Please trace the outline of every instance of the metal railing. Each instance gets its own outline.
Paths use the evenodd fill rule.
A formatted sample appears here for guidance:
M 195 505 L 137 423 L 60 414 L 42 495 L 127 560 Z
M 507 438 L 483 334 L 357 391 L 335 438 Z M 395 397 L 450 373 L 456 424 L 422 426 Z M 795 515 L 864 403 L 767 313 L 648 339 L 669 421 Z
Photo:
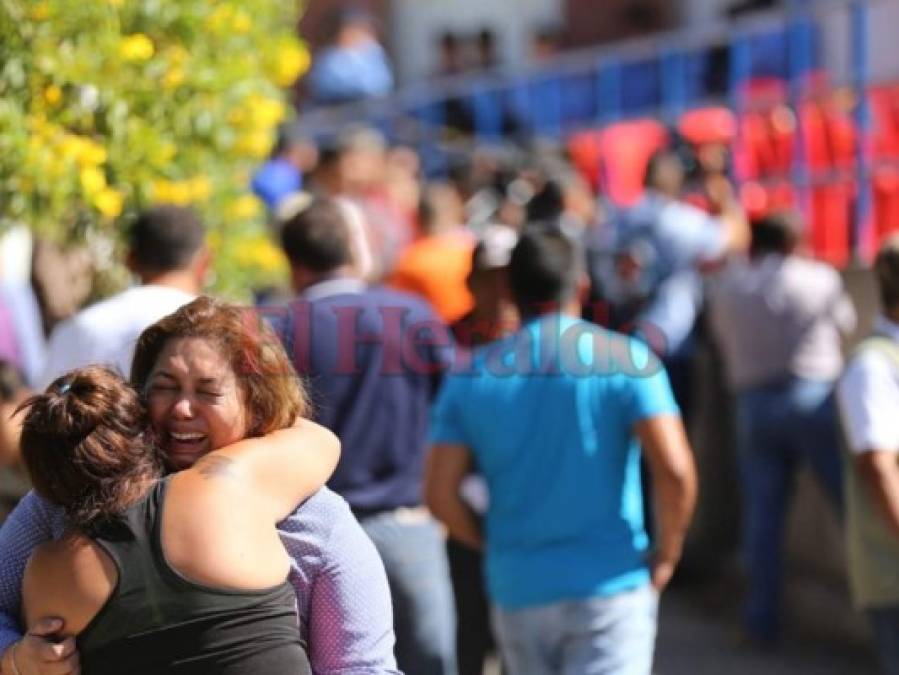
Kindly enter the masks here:
M 687 109 L 713 103 L 725 103 L 740 116 L 754 103 L 746 94 L 745 83 L 759 77 L 774 77 L 786 83 L 787 101 L 796 111 L 807 92 L 810 73 L 823 71 L 830 73 L 832 86 L 851 86 L 856 92 L 855 122 L 858 132 L 854 172 L 858 191 L 854 206 L 853 246 L 867 239 L 871 200 L 869 186 L 872 168 L 866 142 L 870 121 L 866 92 L 873 83 L 869 75 L 869 13 L 873 7 L 899 2 L 895 0 L 789 0 L 785 9 L 765 11 L 744 19 L 632 40 L 611 46 L 573 51 L 556 57 L 548 62 L 514 69 L 506 68 L 407 84 L 387 98 L 334 107 L 302 110 L 297 124 L 303 132 L 320 139 L 333 135 L 349 124 L 361 121 L 379 127 L 390 139 L 419 148 L 428 174 L 441 174 L 453 152 L 469 152 L 471 145 L 503 143 L 509 136 L 562 139 L 579 129 L 594 128 L 632 117 L 652 116 L 672 125 Z M 803 150 L 801 129 L 796 129 L 791 181 L 800 191 L 800 205 L 807 206 L 802 196 L 821 176 L 813 175 Z M 448 135 L 448 101 L 469 113 L 470 136 Z M 834 24 L 849 43 L 848 63 L 832 64 L 828 50 Z

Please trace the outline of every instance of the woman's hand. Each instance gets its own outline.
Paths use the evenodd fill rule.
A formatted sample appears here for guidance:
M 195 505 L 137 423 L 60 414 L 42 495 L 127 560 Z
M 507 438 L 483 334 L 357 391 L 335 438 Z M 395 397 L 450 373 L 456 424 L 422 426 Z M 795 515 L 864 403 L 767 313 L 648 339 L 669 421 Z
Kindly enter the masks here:
M 56 618 L 44 618 L 35 623 L 21 640 L 10 646 L 4 653 L 2 659 L 2 675 L 80 675 L 81 669 L 74 636 L 57 643 L 51 638 L 63 629 L 63 620 Z

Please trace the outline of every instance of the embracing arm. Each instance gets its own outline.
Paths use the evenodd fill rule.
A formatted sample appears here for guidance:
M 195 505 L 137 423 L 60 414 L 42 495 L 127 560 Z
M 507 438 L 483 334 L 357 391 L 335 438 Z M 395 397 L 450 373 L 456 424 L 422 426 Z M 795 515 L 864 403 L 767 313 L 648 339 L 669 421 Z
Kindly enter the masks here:
M 324 427 L 305 419 L 299 419 L 293 427 L 275 431 L 263 437 L 243 440 L 206 455 L 185 473 L 193 473 L 206 478 L 226 473 L 241 480 L 249 492 L 259 497 L 261 507 L 270 512 L 273 522 L 281 520 L 293 511 L 298 504 L 322 487 L 335 469 L 340 453 L 340 443 L 336 436 Z
M 310 660 L 315 675 L 398 675 L 394 652 L 395 641 L 390 592 L 384 567 L 377 551 L 343 499 L 327 489 L 322 489 L 301 505 L 294 513 L 278 525 L 281 540 L 293 561 L 290 580 L 296 592 L 299 611 L 306 629 L 302 633 L 307 642 Z
M 19 618 L 21 614 L 22 583 L 27 562 L 36 547 L 60 535 L 64 527 L 64 522 L 60 511 L 56 511 L 32 492 L 23 498 L 0 528 L 0 655 L 0 674 L 15 675 L 12 660 L 14 646 L 17 668 L 22 673 L 77 673 L 77 657 L 74 653 L 74 639 L 57 644 L 42 638 L 63 629 L 62 622 L 46 619 L 38 621 L 24 638 Z

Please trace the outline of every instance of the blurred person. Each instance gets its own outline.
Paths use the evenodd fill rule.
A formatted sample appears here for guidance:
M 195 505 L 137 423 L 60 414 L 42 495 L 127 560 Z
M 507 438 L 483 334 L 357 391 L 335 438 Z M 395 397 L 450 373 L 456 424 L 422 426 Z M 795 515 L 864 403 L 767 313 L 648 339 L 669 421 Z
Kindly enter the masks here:
M 872 628 L 883 672 L 892 675 L 899 673 L 899 416 L 895 413 L 899 407 L 899 236 L 893 235 L 883 242 L 875 261 L 874 270 L 881 302 L 881 312 L 875 323 L 873 333 L 856 347 L 837 388 L 840 415 L 848 451 L 846 458 L 846 506 L 847 557 L 850 586 L 855 605 L 866 614 Z
M 343 130 L 338 137 L 322 149 L 320 163 L 315 175 L 314 192 L 322 196 L 346 199 L 361 212 L 369 248 L 372 255 L 372 280 L 381 280 L 392 270 L 399 255 L 414 238 L 414 211 L 409 211 L 407 202 L 397 200 L 396 195 L 388 189 L 386 181 L 391 170 L 393 180 L 412 170 L 403 159 L 388 151 L 386 140 L 379 131 L 363 126 L 354 126 Z M 409 180 L 400 180 L 403 185 L 409 186 Z
M 767 645 L 779 638 L 784 528 L 796 472 L 802 462 L 811 468 L 838 512 L 842 505 L 842 473 L 834 387 L 843 367 L 842 342 L 855 328 L 856 312 L 837 271 L 825 264 L 797 255 L 803 225 L 796 214 L 783 212 L 771 215 L 753 225 L 749 258 L 732 261 L 711 286 L 709 319 L 722 353 L 729 389 L 736 402 L 736 444 L 742 469 L 744 562 L 750 583 L 743 618 L 748 639 Z
M 540 63 L 548 61 L 556 57 L 560 51 L 560 46 L 563 36 L 563 31 L 559 26 L 553 25 L 546 25 L 536 29 L 532 34 L 531 43 L 531 58 L 533 62 Z
M 137 341 L 130 383 L 145 396 L 149 419 L 169 469 L 187 469 L 206 454 L 225 445 L 230 432 L 243 428 L 246 437 L 259 437 L 287 425 L 296 411 L 299 392 L 292 367 L 273 333 L 252 312 L 202 296 L 147 328 Z M 308 647 L 313 672 L 363 672 L 381 675 L 396 675 L 391 608 L 386 576 L 377 552 L 342 499 L 324 487 L 303 502 L 277 526 L 281 540 L 291 559 L 291 582 L 300 616 L 299 635 Z M 78 657 L 71 639 L 58 644 L 52 637 L 62 629 L 59 621 L 44 617 L 29 626 L 23 638 L 21 628 L 21 582 L 28 557 L 38 544 L 62 539 L 71 529 L 64 510 L 32 492 L 24 498 L 0 529 L 0 651 L 3 655 L 3 675 L 17 675 L 8 665 L 13 648 L 21 674 L 77 672 Z
M 343 212 L 333 200 L 320 198 L 283 225 L 280 238 L 291 267 L 292 283 L 298 297 L 288 307 L 279 331 L 299 373 L 310 383 L 310 393 L 317 406 L 316 420 L 336 433 L 345 449 L 329 487 L 344 497 L 381 554 L 386 570 L 394 605 L 397 662 L 400 670 L 412 674 L 444 675 L 456 673 L 453 599 L 442 532 L 423 505 L 421 491 L 429 408 L 448 359 L 441 337 L 449 341 L 445 327 L 424 300 L 394 290 L 368 286 L 355 272 L 349 233 Z
M 29 395 L 30 391 L 18 369 L 12 364 L 4 360 L 0 360 L 0 466 L 17 466 L 20 460 L 19 443 L 19 438 L 21 431 L 21 415 L 16 413 L 17 408 Z
M 460 197 L 454 187 L 446 183 L 432 183 L 424 188 L 419 207 L 419 220 L 422 236 L 402 253 L 394 269 L 386 280 L 386 284 L 393 288 L 415 294 L 427 300 L 441 318 L 448 323 L 454 322 L 471 310 L 473 301 L 466 282 L 471 270 L 471 256 L 475 241 L 473 235 L 464 227 L 464 208 Z
M 510 227 L 495 224 L 488 226 L 482 234 L 471 256 L 471 269 L 466 283 L 475 301 L 471 311 L 451 326 L 458 348 L 470 350 L 510 334 L 518 328 L 518 315 L 509 291 L 507 273 L 510 255 L 519 235 Z M 483 557 L 480 550 L 449 537 L 447 541 L 447 552 L 457 613 L 457 636 L 456 647 L 460 675 L 482 675 L 487 658 L 496 649 L 496 641 L 490 622 L 489 601 L 483 579 Z M 475 471 L 469 474 L 460 485 L 461 496 L 477 518 L 483 519 L 489 498 L 483 477 Z
M 467 69 L 464 46 L 457 33 L 450 31 L 444 31 L 440 35 L 437 41 L 438 49 L 436 66 L 434 70 L 436 76 L 450 76 L 457 75 L 463 72 Z
M 148 209 L 140 213 L 128 233 L 128 251 L 126 263 L 139 280 L 140 284 L 90 306 L 57 326 L 50 337 L 46 362 L 40 388 L 44 388 L 64 372 L 86 365 L 101 364 L 117 368 L 122 374 L 130 371 L 131 360 L 137 338 L 146 327 L 192 300 L 202 289 L 210 264 L 210 254 L 205 242 L 205 228 L 195 212 L 185 207 L 163 204 Z
M 41 310 L 37 297 L 31 284 L 27 282 L 18 282 L 10 280 L 0 280 L 0 358 L 17 368 L 28 384 L 33 386 L 38 382 L 43 370 L 46 358 L 46 341 Z
M 663 368 L 643 343 L 581 321 L 579 294 L 585 289 L 584 265 L 576 244 L 558 230 L 527 228 L 512 252 L 509 270 L 510 288 L 525 325 L 515 334 L 477 349 L 469 370 L 447 376 L 435 406 L 425 490 L 427 502 L 454 539 L 476 549 L 485 547 L 487 588 L 493 605 L 493 621 L 504 662 L 512 674 L 538 675 L 562 672 L 646 675 L 651 672 L 659 592 L 665 588 L 677 565 L 695 501 L 696 479 L 690 448 Z M 652 554 L 644 528 L 639 472 L 640 442 L 647 455 L 658 502 L 659 534 Z M 460 484 L 475 466 L 486 479 L 490 495 L 484 535 L 469 507 L 460 496 Z
M 377 38 L 373 17 L 365 10 L 354 8 L 337 9 L 332 18 L 331 37 L 327 46 L 314 55 L 312 66 L 308 76 L 308 90 L 313 102 L 319 104 L 338 104 L 387 95 L 393 89 L 394 81 L 391 67 L 385 52 Z
M 685 178 L 685 169 L 679 155 L 664 149 L 652 157 L 646 170 L 644 195 L 636 205 L 614 215 L 613 262 L 606 270 L 593 276 L 602 279 L 599 296 L 609 302 L 614 326 L 626 326 L 643 334 L 663 360 L 684 418 L 689 423 L 692 404 L 692 373 L 696 322 L 703 305 L 703 272 L 726 257 L 729 252 L 745 251 L 749 244 L 749 225 L 726 180 L 715 183 L 710 196 L 720 215 L 714 216 L 681 201 Z
M 497 45 L 496 34 L 494 30 L 488 27 L 483 27 L 477 33 L 474 40 L 475 46 L 475 59 L 476 67 L 482 70 L 492 69 L 499 65 L 499 57 L 497 51 Z
M 304 176 L 313 169 L 318 160 L 318 152 L 316 147 L 309 139 L 295 135 L 283 125 L 278 132 L 278 139 L 269 159 L 255 173 L 251 182 L 252 190 L 266 205 L 271 212 L 275 212 L 282 200 L 291 195 L 300 192 L 303 188 Z
M 20 442 L 22 415 L 16 413 L 19 406 L 31 393 L 18 369 L 11 363 L 0 360 L 0 522 L 2 522 L 15 505 L 30 488 L 20 460 Z
M 275 525 L 324 484 L 337 462 L 340 444 L 323 428 L 318 435 L 286 426 L 260 439 L 242 440 L 254 421 L 242 414 L 239 396 L 220 401 L 222 412 L 234 415 L 206 425 L 187 418 L 178 421 L 181 435 L 217 434 L 223 444 L 191 465 L 163 478 L 163 460 L 148 429 L 147 413 L 140 395 L 116 373 L 102 366 L 93 366 L 68 372 L 51 384 L 47 391 L 24 402 L 22 455 L 38 494 L 64 510 L 72 528 L 61 540 L 39 545 L 30 556 L 23 580 L 23 618 L 29 625 L 46 616 L 59 617 L 63 624 L 57 638 L 75 638 L 85 673 L 179 673 L 311 673 L 305 647 L 299 636 L 296 597 L 288 581 L 289 559 Z M 205 361 L 220 370 L 226 358 L 195 338 L 164 349 L 145 395 L 150 416 L 157 416 L 170 398 L 172 374 Z M 283 421 L 289 426 L 306 410 L 301 388 L 280 403 L 287 409 Z M 15 646 L 7 661 L 18 671 Z M 233 517 L 233 504 L 241 503 L 243 517 Z

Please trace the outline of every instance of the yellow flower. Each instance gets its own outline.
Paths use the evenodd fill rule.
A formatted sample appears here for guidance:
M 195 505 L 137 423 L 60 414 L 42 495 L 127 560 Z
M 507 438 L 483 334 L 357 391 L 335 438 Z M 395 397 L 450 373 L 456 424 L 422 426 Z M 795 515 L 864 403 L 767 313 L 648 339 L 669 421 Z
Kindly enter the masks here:
M 124 0 L 108 0 L 109 5 L 115 8 L 119 8 L 124 4 Z
M 237 151 L 248 155 L 255 158 L 265 158 L 269 153 L 273 144 L 273 139 L 270 133 L 262 131 L 256 131 L 244 135 L 239 138 L 236 147 Z
M 94 205 L 100 213 L 108 217 L 117 217 L 122 213 L 124 198 L 122 194 L 116 190 L 107 187 L 102 189 L 92 199 Z
M 191 201 L 204 201 L 208 199 L 212 192 L 212 183 L 206 176 L 198 176 L 188 181 L 188 188 L 190 193 Z
M 105 163 L 107 159 L 107 153 L 104 147 L 91 140 L 87 139 L 81 145 L 80 153 L 76 159 L 83 166 L 96 166 Z
M 100 170 L 94 167 L 89 167 L 81 170 L 80 175 L 80 182 L 83 192 L 88 195 L 95 195 L 100 193 L 106 186 L 106 179 L 104 173 Z
M 233 16 L 235 11 L 233 6 L 229 4 L 219 4 L 216 8 L 209 16 L 207 20 L 207 27 L 214 32 L 219 32 L 223 30 Z
M 227 210 L 227 213 L 230 218 L 236 220 L 243 220 L 255 217 L 260 212 L 260 204 L 258 199 L 251 195 L 244 195 L 232 201 Z
M 283 270 L 285 266 L 284 254 L 267 237 L 259 236 L 248 240 L 238 249 L 235 255 L 236 262 L 242 266 L 249 267 L 255 267 L 268 272 Z
M 152 193 L 152 197 L 155 201 L 180 205 L 185 205 L 191 202 L 192 196 L 192 191 L 191 184 L 187 182 L 171 181 L 162 179 L 153 182 L 151 186 Z
M 151 59 L 155 51 L 154 44 L 145 34 L 137 33 L 122 39 L 119 46 L 119 53 L 122 58 L 127 61 L 145 61 Z
M 62 91 L 57 85 L 50 85 L 44 89 L 43 93 L 45 101 L 51 106 L 55 106 L 62 99 Z
M 249 32 L 252 27 L 252 21 L 249 15 L 242 10 L 237 10 L 232 19 L 231 25 L 234 32 L 238 34 L 245 34 Z
M 162 79 L 163 88 L 171 90 L 182 84 L 185 78 L 183 69 L 179 67 L 175 67 L 166 72 Z
M 261 129 L 269 128 L 273 127 L 283 120 L 286 114 L 286 108 L 282 101 L 278 99 L 266 97 L 255 94 L 251 94 L 246 100 L 245 104 L 252 118 L 254 126 Z
M 291 85 L 304 73 L 308 70 L 311 62 L 311 56 L 306 45 L 295 40 L 291 39 L 280 44 L 271 65 L 272 77 L 276 84 L 282 87 L 287 87 Z
M 35 21 L 43 21 L 49 18 L 51 13 L 49 2 L 39 2 L 34 4 L 28 14 L 31 19 Z

